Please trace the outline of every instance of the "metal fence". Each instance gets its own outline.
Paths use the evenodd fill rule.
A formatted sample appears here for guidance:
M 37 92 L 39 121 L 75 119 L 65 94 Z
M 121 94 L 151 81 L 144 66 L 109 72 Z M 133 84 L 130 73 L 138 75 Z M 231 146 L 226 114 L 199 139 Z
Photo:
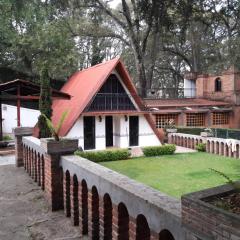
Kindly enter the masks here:
M 233 139 L 240 140 L 240 129 L 226 129 L 216 128 L 212 128 L 213 133 L 215 138 Z M 179 129 L 178 127 L 178 132 L 181 133 L 197 135 L 200 135 L 201 132 L 204 131 L 205 128 L 196 128 L 180 127 Z
M 240 140 L 240 130 L 223 129 L 222 129 L 214 129 L 213 128 L 214 136 L 218 138 L 231 139 L 235 139 Z

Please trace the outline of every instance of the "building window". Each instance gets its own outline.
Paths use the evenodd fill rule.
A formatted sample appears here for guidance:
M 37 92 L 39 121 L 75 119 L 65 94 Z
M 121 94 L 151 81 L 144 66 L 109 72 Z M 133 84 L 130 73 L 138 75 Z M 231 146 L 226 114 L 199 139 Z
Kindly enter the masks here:
M 229 124 L 229 113 L 227 112 L 214 112 L 212 115 L 213 125 L 225 125 Z
M 191 127 L 195 127 L 204 126 L 205 124 L 205 114 L 203 113 L 187 113 L 186 116 L 186 125 Z
M 173 124 L 177 124 L 177 114 L 159 114 L 157 115 L 156 116 L 156 128 L 163 128 L 167 126 L 168 124 L 169 126 L 169 122 L 172 121 L 173 121 Z
M 218 92 L 222 91 L 222 83 L 220 78 L 216 78 L 215 81 L 215 92 Z

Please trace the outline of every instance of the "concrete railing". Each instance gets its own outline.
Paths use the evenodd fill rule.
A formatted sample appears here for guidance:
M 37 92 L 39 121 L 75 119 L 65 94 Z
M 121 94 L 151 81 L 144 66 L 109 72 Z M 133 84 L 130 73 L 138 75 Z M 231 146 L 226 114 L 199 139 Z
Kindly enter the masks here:
M 71 154 L 75 151 L 70 141 L 66 140 L 61 142 L 49 141 L 45 139 L 40 139 L 25 135 L 18 139 L 18 148 L 16 153 L 17 159 L 22 159 L 22 165 L 38 185 L 42 187 L 45 197 L 53 211 L 61 209 L 64 209 L 66 217 L 71 218 L 73 225 L 79 226 L 80 234 L 88 236 L 89 239 L 138 240 L 185 240 L 185 231 L 181 224 L 181 201 L 173 198 L 106 168 L 90 161 Z
M 41 147 L 40 142 L 40 140 L 34 137 L 24 137 L 22 141 L 23 145 L 23 165 L 25 169 L 33 179 L 44 190 L 45 186 L 45 178 L 44 155 L 44 151 Z
M 206 152 L 214 154 L 221 155 L 228 157 L 240 158 L 240 141 L 238 140 L 230 139 L 226 139 L 210 137 L 203 137 L 196 135 L 177 133 L 172 133 L 168 135 L 168 142 L 174 144 L 188 148 L 195 149 L 196 149 L 196 145 L 200 143 L 206 143 Z
M 65 156 L 61 157 L 60 165 L 62 166 L 64 177 L 64 203 L 66 216 L 71 217 L 75 225 L 80 225 L 81 233 L 86 234 L 92 239 L 114 239 L 155 240 L 159 239 L 162 240 L 185 239 L 183 230 L 181 224 L 181 202 L 162 193 L 106 168 L 100 165 L 79 157 L 73 156 Z

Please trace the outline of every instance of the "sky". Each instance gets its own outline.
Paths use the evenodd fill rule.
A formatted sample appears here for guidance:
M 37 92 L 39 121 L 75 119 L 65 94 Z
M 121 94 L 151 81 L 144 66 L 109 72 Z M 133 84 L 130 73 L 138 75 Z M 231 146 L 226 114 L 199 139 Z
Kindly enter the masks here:
M 110 4 L 111 7 L 114 8 L 120 3 L 121 3 L 121 0 L 112 0 L 112 2 Z

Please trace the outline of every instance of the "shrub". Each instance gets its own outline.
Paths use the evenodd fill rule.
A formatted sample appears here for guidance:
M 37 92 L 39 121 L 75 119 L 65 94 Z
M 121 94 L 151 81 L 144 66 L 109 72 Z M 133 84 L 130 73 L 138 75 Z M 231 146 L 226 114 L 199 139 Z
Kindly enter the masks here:
M 195 135 L 200 135 L 200 133 L 204 131 L 204 128 L 200 128 L 184 127 L 178 127 L 177 130 L 178 128 L 178 133 L 190 134 Z
M 129 158 L 130 154 L 128 150 L 126 149 L 120 149 L 118 150 L 112 150 L 94 151 L 76 151 L 75 154 L 82 157 L 92 161 L 95 162 L 115 161 L 120 160 L 124 160 Z
M 3 136 L 3 141 L 9 141 L 14 139 L 10 136 L 8 135 L 4 135 L 6 136 Z
M 142 149 L 145 156 L 152 156 L 169 155 L 174 154 L 174 153 L 176 149 L 176 145 L 172 144 L 167 144 L 169 145 L 155 146 L 149 147 L 145 147 Z
M 200 152 L 206 152 L 206 143 L 200 143 L 196 145 L 196 150 L 198 150 Z

